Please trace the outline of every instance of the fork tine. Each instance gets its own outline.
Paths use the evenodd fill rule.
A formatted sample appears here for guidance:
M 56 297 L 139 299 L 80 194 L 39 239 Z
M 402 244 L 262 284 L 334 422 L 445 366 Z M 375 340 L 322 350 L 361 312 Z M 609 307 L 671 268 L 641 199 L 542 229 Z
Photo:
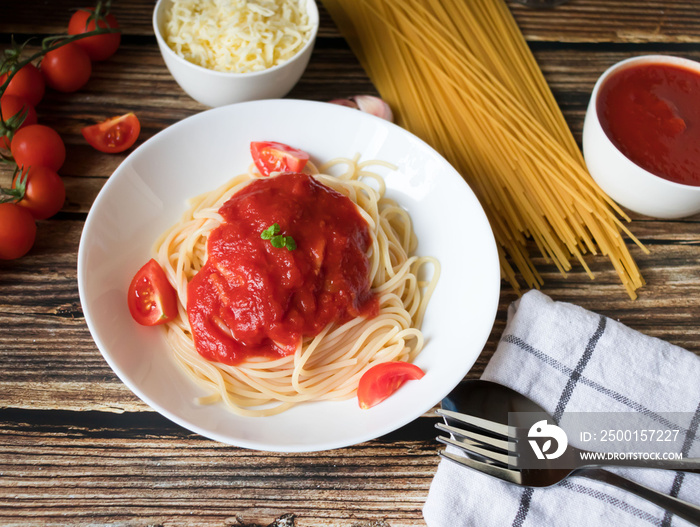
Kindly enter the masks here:
M 440 408 L 441 409 L 436 409 L 436 413 L 440 415 L 461 423 L 481 428 L 493 433 L 508 437 L 515 437 L 516 433 L 514 428 L 504 424 L 469 415 L 456 412 Z
M 508 441 L 494 438 L 477 433 L 438 422 L 434 426 L 438 429 L 449 433 L 456 436 L 479 442 L 506 452 L 516 452 L 515 443 Z
M 479 471 L 508 482 L 522 485 L 522 480 L 521 473 L 518 471 L 493 465 L 450 453 L 444 450 L 437 452 L 440 456 L 460 465 L 469 468 Z
M 444 444 L 454 446 L 467 453 L 474 453 L 488 460 L 496 462 L 513 467 L 517 466 L 517 457 L 495 452 L 482 448 L 475 443 L 468 440 L 462 440 L 454 439 L 442 436 L 438 436 L 436 439 Z

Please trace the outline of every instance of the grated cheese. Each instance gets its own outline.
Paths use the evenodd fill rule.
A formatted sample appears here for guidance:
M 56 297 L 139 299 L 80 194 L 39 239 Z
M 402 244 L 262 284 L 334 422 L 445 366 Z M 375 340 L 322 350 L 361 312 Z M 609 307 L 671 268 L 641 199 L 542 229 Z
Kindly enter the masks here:
M 242 73 L 260 71 L 281 64 L 296 55 L 310 38 L 312 31 L 312 26 L 305 8 L 306 0 L 173 0 L 172 7 L 165 17 L 165 41 L 178 55 L 195 64 L 217 71 Z

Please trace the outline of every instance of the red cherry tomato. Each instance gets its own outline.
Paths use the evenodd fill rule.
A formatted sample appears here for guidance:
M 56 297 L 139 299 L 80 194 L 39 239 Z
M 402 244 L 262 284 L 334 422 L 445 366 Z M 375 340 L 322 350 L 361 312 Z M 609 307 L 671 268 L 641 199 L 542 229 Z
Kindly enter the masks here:
M 33 166 L 44 166 L 58 172 L 64 162 L 66 155 L 65 146 L 59 134 L 53 129 L 41 124 L 34 124 L 20 129 L 15 135 L 11 144 L 11 153 L 18 166 L 27 168 Z
M 137 272 L 130 284 L 127 297 L 129 310 L 135 321 L 142 325 L 151 326 L 162 324 L 168 322 L 176 317 L 178 313 L 177 300 L 177 293 L 168 280 L 162 267 L 152 258 Z
M 363 374 L 359 382 L 357 393 L 359 405 L 363 409 L 367 409 L 379 403 L 394 393 L 405 381 L 419 379 L 424 376 L 424 372 L 417 366 L 411 363 L 397 361 L 378 364 L 372 367 Z
M 115 33 L 107 33 L 77 40 L 75 43 L 84 49 L 92 61 L 100 61 L 105 60 L 113 55 L 119 47 L 121 39 L 121 32 Z M 68 35 L 76 35 L 95 30 L 96 27 L 94 18 L 88 21 L 94 11 L 94 7 L 87 9 L 80 9 L 73 14 L 69 22 L 68 29 Z M 118 28 L 119 26 L 116 19 L 113 14 L 108 14 L 99 24 L 99 28 Z
M 33 64 L 27 64 L 18 71 L 12 78 L 3 95 L 11 95 L 19 97 L 23 99 L 33 106 L 36 107 L 43 98 L 45 90 L 45 81 L 40 71 Z M 7 74 L 0 75 L 0 87 L 4 84 Z
M 14 203 L 6 202 L 8 203 L 0 203 L 0 259 L 7 260 L 15 259 L 25 255 L 30 250 L 34 243 L 36 235 L 36 224 L 32 216 L 28 210 Z
M 34 107 L 23 99 L 12 95 L 3 95 L 0 101 L 0 109 L 3 119 L 6 123 L 10 124 L 23 113 L 26 112 L 24 119 L 17 129 L 13 129 L 15 131 L 25 126 L 37 123 L 37 116 Z M 0 138 L 0 147 L 6 148 L 10 148 L 11 140 L 9 136 L 4 136 Z
M 90 59 L 86 51 L 75 43 L 69 43 L 61 46 L 54 50 L 47 53 L 42 60 L 41 65 L 41 70 L 48 86 L 60 92 L 75 92 L 84 86 L 88 81 L 92 71 L 92 67 Z
M 121 116 L 110 118 L 101 123 L 82 128 L 82 133 L 87 142 L 94 148 L 102 152 L 111 153 L 119 153 L 124 151 L 131 147 L 137 139 L 140 133 L 140 122 L 134 113 L 129 113 Z
M 253 160 L 261 175 L 268 176 L 273 172 L 300 172 L 309 160 L 309 156 L 306 152 L 296 149 L 284 144 L 275 142 L 251 142 L 250 147 Z
M 23 187 L 24 196 L 17 204 L 27 209 L 35 219 L 46 219 L 57 213 L 63 206 L 65 199 L 65 186 L 59 175 L 51 169 L 41 166 L 33 166 L 21 174 L 18 174 L 14 179 L 12 185 L 13 190 Z

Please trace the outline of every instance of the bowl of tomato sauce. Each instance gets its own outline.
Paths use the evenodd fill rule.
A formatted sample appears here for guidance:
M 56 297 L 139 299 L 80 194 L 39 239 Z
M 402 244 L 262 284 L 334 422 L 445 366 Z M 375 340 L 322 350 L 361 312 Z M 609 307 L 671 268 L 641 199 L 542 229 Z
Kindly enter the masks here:
M 700 213 L 700 63 L 684 58 L 659 55 L 645 55 L 624 60 L 608 68 L 600 77 L 594 86 L 584 122 L 583 137 L 583 153 L 590 173 L 599 186 L 615 201 L 634 212 L 657 218 L 681 218 Z

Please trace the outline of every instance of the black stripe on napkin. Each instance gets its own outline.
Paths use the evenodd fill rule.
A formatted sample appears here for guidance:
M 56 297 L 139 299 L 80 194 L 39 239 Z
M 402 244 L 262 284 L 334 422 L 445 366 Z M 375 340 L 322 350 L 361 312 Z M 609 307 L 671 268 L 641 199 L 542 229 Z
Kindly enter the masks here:
M 575 368 L 570 374 L 566 385 L 561 395 L 557 406 L 553 415 L 553 419 L 557 425 L 560 421 L 565 408 L 569 401 L 573 393 L 574 388 L 581 377 L 583 371 L 590 360 L 598 342 L 604 333 L 606 326 L 606 318 L 601 316 L 596 330 L 589 340 L 583 354 L 580 359 Z
M 554 414 L 553 419 L 558 423 L 564 410 L 572 395 L 577 383 L 582 376 L 583 371 L 590 360 L 598 342 L 604 333 L 606 325 L 606 318 L 601 316 L 597 327 L 594 333 L 589 340 L 579 361 L 572 371 L 569 367 L 568 379 L 565 387 L 561 395 Z M 523 491 L 517 513 L 513 523 L 513 527 L 521 527 L 529 511 L 533 490 L 532 488 L 528 488 Z
M 522 526 L 529 511 L 532 495 L 534 491 L 534 487 L 528 487 L 523 490 L 519 507 L 512 525 L 514 527 L 522 527 Z
M 684 442 L 681 451 L 683 457 L 687 457 L 690 451 L 691 446 L 697 435 L 698 427 L 700 424 L 700 405 L 698 405 L 687 432 L 686 431 Z M 685 478 L 685 472 L 676 472 L 670 493 L 671 496 L 678 497 L 682 485 Z M 662 527 L 670 527 L 673 516 L 673 514 L 666 510 L 663 520 Z

